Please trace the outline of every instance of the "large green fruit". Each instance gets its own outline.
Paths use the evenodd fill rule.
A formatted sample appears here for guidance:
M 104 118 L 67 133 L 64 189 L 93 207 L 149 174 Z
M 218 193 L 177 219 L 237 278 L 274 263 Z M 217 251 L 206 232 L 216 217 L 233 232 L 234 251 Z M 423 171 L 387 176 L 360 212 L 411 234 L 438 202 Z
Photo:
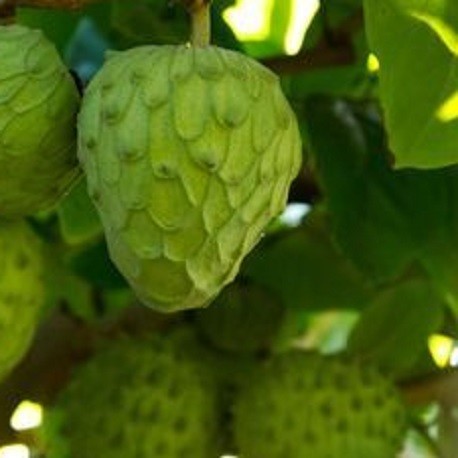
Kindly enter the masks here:
M 248 458 L 395 458 L 405 436 L 406 420 L 405 410 L 393 384 L 372 367 L 364 366 L 340 357 L 325 357 L 315 354 L 296 351 L 276 357 L 258 371 L 253 373 L 241 392 L 235 408 L 235 435 L 242 457 Z
M 68 387 L 62 392 L 44 425 L 44 435 L 47 440 L 47 456 L 51 458 L 134 458 L 145 457 L 178 458 L 196 457 L 203 458 L 218 458 L 221 454 L 221 412 L 218 385 L 211 366 L 206 365 L 206 355 L 201 355 L 196 343 L 181 333 L 149 338 L 127 338 L 110 344 L 100 351 L 74 374 Z
M 0 222 L 0 382 L 23 356 L 31 341 L 39 317 L 39 313 L 44 301 L 43 266 L 43 261 L 40 242 L 24 222 L 10 223 Z
M 55 204 L 79 174 L 76 153 L 76 117 L 79 107 L 80 97 L 71 76 L 65 67 L 52 43 L 47 40 L 40 31 L 17 25 L 0 26 L 0 54 L 1 58 L 0 73 L 0 217 L 15 217 L 31 214 Z
M 249 353 L 271 349 L 283 324 L 286 310 L 276 297 L 271 292 L 260 286 L 250 282 L 237 282 L 228 286 L 208 308 L 197 311 L 197 324 L 209 341 L 217 348 L 225 351 Z
M 256 244 L 269 221 L 284 208 L 291 179 L 297 174 L 301 157 L 300 136 L 294 115 L 282 93 L 276 76 L 254 61 L 240 54 L 214 47 L 198 48 L 187 46 L 145 46 L 112 55 L 87 89 L 79 119 L 79 156 L 88 178 L 89 191 L 100 213 L 105 230 L 111 257 L 143 302 L 160 310 L 169 311 L 204 306 L 235 277 L 242 259 Z

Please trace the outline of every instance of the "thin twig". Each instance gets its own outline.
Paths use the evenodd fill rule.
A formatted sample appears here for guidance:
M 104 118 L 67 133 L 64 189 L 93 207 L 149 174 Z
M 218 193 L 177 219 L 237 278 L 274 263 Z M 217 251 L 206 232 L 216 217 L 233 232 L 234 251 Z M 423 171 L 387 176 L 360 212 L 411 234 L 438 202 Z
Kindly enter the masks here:
M 106 0 L 0 0 L 0 12 L 7 8 L 22 7 L 42 8 L 53 9 L 58 9 L 75 10 L 80 9 L 90 4 L 101 1 L 108 1 Z
M 437 373 L 415 380 L 411 380 L 400 385 L 406 402 L 411 405 L 426 405 L 436 401 L 448 405 L 453 405 L 458 406 L 458 371 L 451 369 Z

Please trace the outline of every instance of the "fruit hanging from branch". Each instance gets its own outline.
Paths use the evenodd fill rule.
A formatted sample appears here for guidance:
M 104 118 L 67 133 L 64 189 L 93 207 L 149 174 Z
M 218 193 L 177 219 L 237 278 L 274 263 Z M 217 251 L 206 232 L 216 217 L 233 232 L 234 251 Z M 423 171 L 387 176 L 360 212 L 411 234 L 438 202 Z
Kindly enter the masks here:
M 208 5 L 191 10 L 194 20 L 193 39 L 191 45 L 171 46 L 144 46 L 112 54 L 88 87 L 79 118 L 79 157 L 88 178 L 89 192 L 101 216 L 111 257 L 143 302 L 159 310 L 167 312 L 205 306 L 234 278 L 245 255 L 255 246 L 269 222 L 284 208 L 290 183 L 298 172 L 301 159 L 301 142 L 296 119 L 281 90 L 278 77 L 255 61 L 239 53 L 208 45 Z
M 80 99 L 75 83 L 60 58 L 53 44 L 46 39 L 41 31 L 31 29 L 18 25 L 0 26 L 0 214 L 2 218 L 19 217 L 32 214 L 56 204 L 69 188 L 79 174 L 79 169 L 76 154 L 76 132 L 75 123 Z
M 241 456 L 271 458 L 325 458 L 332 456 L 347 458 L 383 458 L 394 457 L 401 447 L 407 429 L 406 410 L 394 385 L 375 368 L 369 365 L 361 365 L 356 361 L 344 358 L 340 355 L 329 357 L 297 350 L 274 357 L 246 379 L 235 407 L 235 435 Z
M 306 353 L 302 351 L 293 351 L 275 357 L 247 378 L 235 406 L 235 437 L 242 456 L 249 458 L 325 458 L 329 457 L 354 458 L 393 458 L 401 447 L 407 428 L 406 410 L 393 383 L 371 365 L 361 365 L 356 361 L 339 356 L 326 357 L 315 353 Z
M 221 422 L 218 386 L 212 370 L 200 357 L 206 352 L 193 338 L 192 333 L 179 329 L 165 335 L 156 335 L 152 338 L 140 337 L 120 339 L 100 349 L 91 360 L 79 368 L 46 417 L 42 434 L 49 458 L 91 458 L 95 456 L 117 458 L 156 457 L 173 458 L 190 457 L 213 458 L 222 455 L 220 430 Z

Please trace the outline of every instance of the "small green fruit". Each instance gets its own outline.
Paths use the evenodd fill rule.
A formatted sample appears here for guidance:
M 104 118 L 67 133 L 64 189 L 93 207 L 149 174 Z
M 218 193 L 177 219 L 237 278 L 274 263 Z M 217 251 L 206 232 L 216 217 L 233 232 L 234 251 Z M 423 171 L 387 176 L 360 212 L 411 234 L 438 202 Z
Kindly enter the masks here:
M 39 317 L 39 312 L 44 301 L 44 287 L 42 277 L 43 261 L 40 242 L 24 222 L 10 223 L 0 222 L 0 365 L 0 382 L 7 374 L 22 358 L 30 343 Z
M 295 117 L 280 89 L 278 78 L 256 62 L 238 53 L 214 47 L 196 48 L 188 46 L 145 46 L 113 54 L 91 83 L 85 95 L 79 119 L 79 157 L 88 178 L 89 191 L 99 211 L 105 230 L 111 257 L 143 302 L 164 312 L 204 306 L 218 294 L 222 287 L 233 280 L 244 257 L 258 241 L 267 225 L 284 207 L 290 183 L 298 171 L 301 159 L 300 137 Z
M 248 458 L 395 458 L 404 438 L 406 427 L 406 413 L 399 396 L 392 383 L 372 367 L 362 366 L 341 357 L 328 357 L 298 351 L 277 356 L 247 380 L 235 406 L 235 435 L 242 457 Z
M 282 326 L 286 310 L 274 295 L 260 286 L 252 283 L 239 282 L 229 285 L 208 308 L 197 312 L 197 323 L 202 332 L 215 347 L 224 351 L 251 353 L 264 350 L 270 350 Z
M 79 173 L 76 154 L 76 116 L 79 106 L 80 99 L 76 86 L 53 45 L 37 30 L 33 30 L 18 25 L 0 26 L 0 54 L 1 58 L 0 73 L 0 217 L 10 218 L 32 214 L 55 204 L 66 191 Z
M 206 357 L 199 358 L 198 346 L 187 335 L 173 333 L 168 336 L 155 336 L 151 338 L 128 338 L 111 343 L 75 372 L 69 385 L 60 395 L 45 424 L 43 434 L 48 443 L 48 457 L 53 458 L 91 458 L 95 457 L 124 458 L 152 457 L 169 458 L 183 458 L 187 457 L 214 458 L 221 456 L 220 413 L 218 386 L 211 367 L 205 365 Z

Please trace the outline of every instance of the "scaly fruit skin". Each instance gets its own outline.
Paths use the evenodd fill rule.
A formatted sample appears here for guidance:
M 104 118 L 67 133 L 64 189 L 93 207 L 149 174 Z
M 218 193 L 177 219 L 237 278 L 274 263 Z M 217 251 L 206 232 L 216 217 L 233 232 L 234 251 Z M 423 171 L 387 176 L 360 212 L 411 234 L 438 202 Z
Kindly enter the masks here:
M 250 458 L 394 458 L 402 443 L 406 426 L 405 410 L 393 384 L 373 368 L 361 365 L 341 357 L 328 357 L 297 351 L 278 356 L 257 372 L 245 383 L 235 407 L 235 435 L 242 457 Z
M 156 457 L 165 458 L 183 458 L 190 457 L 213 458 L 221 456 L 220 443 L 220 409 L 217 383 L 211 368 L 197 357 L 198 350 L 195 343 L 185 335 L 172 333 L 169 337 L 156 335 L 152 338 L 128 338 L 109 344 L 75 372 L 69 385 L 60 395 L 45 424 L 44 433 L 49 458 L 91 458 L 96 457 L 119 458 Z
M 282 325 L 286 310 L 275 296 L 262 287 L 253 283 L 240 282 L 229 285 L 208 308 L 197 312 L 197 323 L 202 332 L 215 347 L 224 351 L 250 353 L 270 349 L 276 338 Z
M 44 302 L 43 267 L 43 261 L 40 242 L 24 222 L 5 223 L 0 221 L 0 382 L 22 357 L 30 344 L 39 316 L 40 309 Z
M 300 136 L 294 115 L 282 93 L 276 76 L 256 62 L 241 54 L 215 47 L 197 48 L 186 46 L 145 46 L 113 54 L 88 87 L 79 118 L 79 157 L 87 175 L 89 192 L 98 208 L 105 230 L 111 257 L 143 302 L 164 312 L 204 306 L 236 275 L 241 261 L 257 242 L 269 221 L 284 208 L 290 183 L 298 171 L 301 158 Z
M 0 73 L 0 217 L 7 218 L 29 215 L 55 204 L 75 179 L 79 172 L 76 154 L 76 116 L 79 108 L 80 98 L 75 84 L 60 58 L 53 44 L 46 39 L 41 32 L 17 25 L 0 26 L 0 54 L 1 58 Z

